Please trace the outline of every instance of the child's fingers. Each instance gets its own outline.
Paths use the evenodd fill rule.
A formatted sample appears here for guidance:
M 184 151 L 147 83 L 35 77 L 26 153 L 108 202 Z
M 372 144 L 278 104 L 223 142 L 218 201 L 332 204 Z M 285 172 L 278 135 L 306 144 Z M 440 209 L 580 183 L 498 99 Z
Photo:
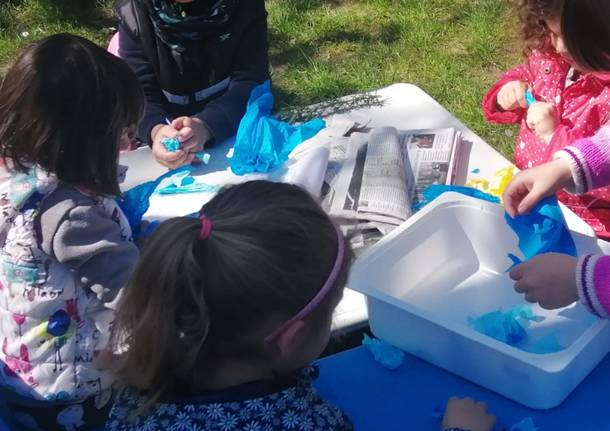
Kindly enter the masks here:
M 181 149 L 175 152 L 170 152 L 166 151 L 162 156 L 163 160 L 169 163 L 175 163 L 185 158 L 187 154 L 184 150 Z
M 544 195 L 540 191 L 533 188 L 523 198 L 518 206 L 518 214 L 529 214 L 532 209 L 543 199 Z
M 513 268 L 509 273 L 509 277 L 514 281 L 519 281 L 522 279 L 526 269 L 527 269 L 526 264 L 526 262 L 523 263 L 518 265 Z
M 177 131 L 180 131 L 184 126 L 184 122 L 187 117 L 183 116 L 175 119 L 171 122 L 171 126 Z

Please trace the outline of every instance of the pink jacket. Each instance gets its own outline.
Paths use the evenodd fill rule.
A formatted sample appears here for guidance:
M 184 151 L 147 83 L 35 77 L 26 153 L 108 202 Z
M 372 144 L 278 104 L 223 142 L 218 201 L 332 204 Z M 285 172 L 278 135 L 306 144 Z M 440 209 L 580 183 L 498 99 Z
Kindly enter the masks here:
M 483 110 L 488 121 L 499 124 L 516 123 L 521 122 L 521 127 L 514 153 L 514 162 L 519 169 L 526 169 L 550 161 L 555 153 L 576 140 L 595 134 L 609 119 L 610 107 L 610 74 L 591 73 L 582 75 L 573 84 L 566 87 L 566 81 L 571 68 L 570 64 L 557 54 L 536 52 L 528 58 L 527 63 L 518 66 L 507 72 L 492 87 L 483 100 Z M 516 80 L 528 83 L 536 99 L 556 106 L 560 122 L 549 144 L 540 139 L 529 128 L 526 123 L 527 110 L 501 111 L 496 102 L 498 92 L 506 83 Z M 558 194 L 560 200 L 593 227 L 597 234 L 604 239 L 610 239 L 610 188 L 603 188 L 581 196 L 574 196 L 562 192 Z
M 581 193 L 610 184 L 610 124 L 601 128 L 594 137 L 577 141 L 556 154 L 556 157 L 566 159 L 570 164 L 574 185 L 572 192 Z M 596 255 L 587 255 L 580 257 L 576 277 L 580 301 L 592 312 L 604 318 L 610 318 L 610 256 Z

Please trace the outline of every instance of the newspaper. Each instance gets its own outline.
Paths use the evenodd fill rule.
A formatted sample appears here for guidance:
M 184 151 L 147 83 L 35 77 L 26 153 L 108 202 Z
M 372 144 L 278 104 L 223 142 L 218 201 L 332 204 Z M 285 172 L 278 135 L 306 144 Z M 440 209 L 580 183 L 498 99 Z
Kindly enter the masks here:
M 461 134 L 454 129 L 402 131 L 390 127 L 370 129 L 367 133 L 352 133 L 350 137 L 336 138 L 331 146 L 329 163 L 323 187 L 323 206 L 328 213 L 339 219 L 346 234 L 359 236 L 354 246 L 365 246 L 374 242 L 411 216 L 413 207 L 421 201 L 423 189 L 432 184 L 451 184 L 463 158 L 458 156 L 460 152 Z

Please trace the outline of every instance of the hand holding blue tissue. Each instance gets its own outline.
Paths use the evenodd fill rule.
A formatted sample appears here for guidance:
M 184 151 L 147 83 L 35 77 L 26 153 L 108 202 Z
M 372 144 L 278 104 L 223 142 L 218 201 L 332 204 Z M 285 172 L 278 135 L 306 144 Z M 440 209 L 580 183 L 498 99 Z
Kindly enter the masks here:
M 289 155 L 298 145 L 314 136 L 325 127 L 325 122 L 320 119 L 315 119 L 298 126 L 293 126 L 271 116 L 274 100 L 271 90 L 271 81 L 267 81 L 254 88 L 249 99 L 246 113 L 242 119 L 237 132 L 233 155 L 230 161 L 231 170 L 237 175 L 243 175 L 255 172 L 266 173 L 278 167 L 288 160 Z
M 571 235 L 567 227 L 557 199 L 553 196 L 542 200 L 529 214 L 521 215 L 517 215 L 514 219 L 506 212 L 505 217 L 506 221 L 517 235 L 519 239 L 519 247 L 526 261 L 538 255 L 546 253 L 559 253 L 573 256 L 577 256 L 577 250 Z

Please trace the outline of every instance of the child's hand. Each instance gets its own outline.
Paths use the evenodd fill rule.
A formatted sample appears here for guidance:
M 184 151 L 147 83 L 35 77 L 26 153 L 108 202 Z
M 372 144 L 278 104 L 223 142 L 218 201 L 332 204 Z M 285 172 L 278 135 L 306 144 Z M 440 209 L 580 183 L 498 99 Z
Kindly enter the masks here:
M 172 127 L 179 131 L 182 137 L 181 139 L 184 143 L 184 150 L 193 153 L 203 151 L 205 145 L 209 142 L 212 137 L 211 133 L 203 121 L 196 117 L 189 117 L 183 116 L 172 121 Z
M 525 96 L 525 94 L 528 88 L 528 84 L 522 81 L 511 81 L 504 85 L 497 94 L 497 105 L 504 111 L 511 111 L 520 108 L 526 109 L 528 106 Z
M 516 281 L 514 287 L 516 291 L 525 295 L 526 302 L 539 303 L 543 309 L 554 309 L 566 307 L 578 300 L 578 292 L 576 284 L 576 273 L 577 259 L 571 256 L 554 253 L 548 253 L 536 257 L 515 267 L 510 273 L 510 278 Z
M 487 413 L 487 406 L 483 403 L 476 403 L 470 398 L 461 399 L 453 396 L 448 402 L 442 424 L 442 429 L 459 428 L 474 431 L 491 431 L 496 421 L 496 417 Z
M 157 125 L 152 130 L 151 135 L 153 143 L 152 148 L 153 155 L 158 162 L 167 168 L 174 169 L 184 165 L 189 164 L 193 161 L 194 155 L 190 153 L 189 149 L 186 145 L 175 152 L 168 152 L 162 141 L 167 138 L 172 138 L 181 133 L 170 125 Z M 179 136 L 180 141 L 184 140 L 183 136 Z
M 546 142 L 550 142 L 558 122 L 556 110 L 553 104 L 542 102 L 536 102 L 531 105 L 528 111 L 526 121 L 528 126 L 535 134 Z
M 558 159 L 551 162 L 523 171 L 516 175 L 506 188 L 502 196 L 505 208 L 509 215 L 514 218 L 517 214 L 527 214 L 543 199 L 554 194 L 569 184 L 572 180 L 572 175 L 568 162 L 562 159 Z

